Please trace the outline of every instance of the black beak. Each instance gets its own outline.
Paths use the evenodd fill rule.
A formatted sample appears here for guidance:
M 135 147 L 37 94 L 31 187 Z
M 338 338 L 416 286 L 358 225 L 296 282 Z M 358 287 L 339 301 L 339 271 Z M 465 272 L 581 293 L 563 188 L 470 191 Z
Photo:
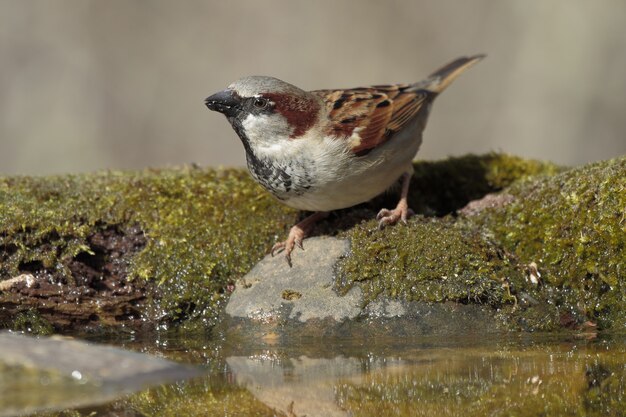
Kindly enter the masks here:
M 210 96 L 204 100 L 206 105 L 210 110 L 222 113 L 228 117 L 235 117 L 241 109 L 239 97 L 231 90 L 227 89 Z

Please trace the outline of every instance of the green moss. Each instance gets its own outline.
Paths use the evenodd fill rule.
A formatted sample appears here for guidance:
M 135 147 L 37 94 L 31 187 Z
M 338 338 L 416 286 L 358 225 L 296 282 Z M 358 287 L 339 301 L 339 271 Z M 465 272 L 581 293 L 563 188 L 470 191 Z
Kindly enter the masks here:
M 553 177 L 515 185 L 506 191 L 516 197 L 512 203 L 501 208 L 486 211 L 477 219 L 477 223 L 489 230 L 492 236 L 517 257 L 521 265 L 536 263 L 543 282 L 541 293 L 554 304 L 581 311 L 589 318 L 598 322 L 601 328 L 626 328 L 626 310 L 623 305 L 626 300 L 626 186 L 626 157 L 588 165 L 562 173 Z M 518 281 L 518 291 L 531 286 L 527 281 Z
M 365 291 L 366 303 L 380 294 L 417 301 L 438 302 L 449 301 L 488 304 L 494 307 L 515 303 L 516 299 L 511 293 L 507 282 L 522 280 L 523 274 L 516 262 L 495 242 L 486 237 L 479 229 L 468 223 L 456 222 L 453 217 L 415 217 L 407 227 L 400 225 L 379 230 L 375 221 L 363 223 L 342 234 L 352 241 L 352 254 L 340 263 L 338 270 L 341 279 L 337 288 L 346 293 L 357 281 Z M 431 216 L 453 214 L 469 202 L 531 177 L 552 175 L 562 169 L 550 163 L 528 160 L 504 154 L 491 153 L 483 156 L 470 155 L 433 162 L 415 162 L 408 205 L 417 211 Z
M 9 326 L 12 330 L 25 332 L 37 335 L 50 335 L 54 333 L 54 328 L 47 320 L 43 319 L 37 311 L 33 309 L 28 310 L 17 314 L 13 321 Z
M 122 230 L 138 225 L 147 238 L 147 244 L 130 262 L 129 276 L 134 279 L 152 280 L 161 284 L 160 296 L 153 300 L 148 316 L 165 322 L 192 317 L 215 317 L 215 310 L 224 298 L 223 290 L 227 282 L 247 272 L 263 255 L 271 244 L 295 218 L 294 212 L 276 202 L 250 179 L 244 170 L 182 169 L 149 170 L 134 173 L 108 172 L 39 178 L 27 177 L 0 178 L 0 279 L 12 277 L 24 270 L 45 269 L 61 276 L 67 282 L 72 283 L 73 276 L 67 265 L 79 255 L 88 258 L 95 253 L 87 237 L 111 227 Z
M 622 308 L 626 292 L 623 282 L 626 227 L 625 158 L 565 172 L 554 165 L 500 154 L 490 154 L 416 163 L 409 201 L 417 212 L 431 217 L 415 217 L 407 227 L 397 226 L 378 231 L 374 220 L 356 224 L 384 205 L 395 204 L 395 198 L 388 195 L 355 209 L 341 211 L 338 219 L 322 222 L 319 230 L 352 238 L 353 254 L 341 262 L 339 289 L 345 291 L 357 283 L 363 286 L 368 300 L 379 294 L 421 301 L 479 303 L 521 314 L 517 323 L 524 329 L 552 329 L 563 311 L 599 322 L 602 327 L 626 326 L 626 314 Z M 152 322 L 172 323 L 198 317 L 211 323 L 227 296 L 227 285 L 248 271 L 295 220 L 295 212 L 278 203 L 252 181 L 246 171 L 184 168 L 123 173 L 113 172 L 40 178 L 18 177 L 0 179 L 0 280 L 12 277 L 22 272 L 44 272 L 72 286 L 77 275 L 71 263 L 76 260 L 98 259 L 99 254 L 91 239 L 98 232 L 113 230 L 122 235 L 136 229 L 145 236 L 121 274 L 139 282 L 158 282 L 157 290 L 144 286 L 149 302 L 142 306 L 143 317 Z M 489 210 L 470 218 L 451 217 L 470 201 L 501 190 L 514 196 L 513 202 L 503 208 Z M 535 261 L 542 275 L 543 285 L 537 288 L 526 282 L 527 265 Z M 523 299 L 536 300 L 543 308 L 516 309 Z
M 586 320 L 597 323 L 600 328 L 626 328 L 626 285 L 623 281 L 626 271 L 626 157 L 566 171 L 554 166 L 507 156 L 491 154 L 483 157 L 471 156 L 434 163 L 417 163 L 410 200 L 423 202 L 420 212 L 434 214 L 454 213 L 468 201 L 502 189 L 510 196 L 498 208 L 484 209 L 480 215 L 456 218 L 418 217 L 410 221 L 408 227 L 397 226 L 378 231 L 373 220 L 342 233 L 352 240 L 353 253 L 339 264 L 340 289 L 345 291 L 358 282 L 364 290 L 368 301 L 381 294 L 392 297 L 431 302 L 452 301 L 487 304 L 498 309 L 497 315 L 511 328 L 529 330 L 554 330 L 560 328 L 580 328 Z M 542 282 L 538 287 L 527 280 L 531 262 L 537 263 Z
M 512 299 L 502 283 L 511 276 L 520 274 L 504 253 L 480 234 L 449 219 L 439 219 L 419 217 L 411 221 L 407 227 L 401 225 L 378 230 L 376 220 L 359 225 L 349 232 L 353 250 L 351 254 L 339 263 L 338 270 L 343 279 L 340 288 L 343 293 L 359 281 L 368 301 L 382 294 L 393 298 L 398 297 L 416 301 L 438 302 L 449 301 L 487 303 L 496 307 Z

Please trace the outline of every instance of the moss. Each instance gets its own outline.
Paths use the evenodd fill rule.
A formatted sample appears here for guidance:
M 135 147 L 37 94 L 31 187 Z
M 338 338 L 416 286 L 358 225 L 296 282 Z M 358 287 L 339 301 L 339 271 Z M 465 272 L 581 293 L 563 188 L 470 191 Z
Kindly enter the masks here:
M 519 328 L 550 330 L 557 326 L 562 314 L 579 323 L 591 318 L 604 328 L 626 325 L 623 284 L 625 223 L 625 158 L 565 172 L 555 165 L 499 154 L 491 154 L 415 163 L 409 204 L 425 217 L 417 217 L 406 227 L 391 227 L 378 232 L 372 213 L 384 205 L 396 204 L 390 194 L 353 209 L 344 210 L 319 226 L 317 232 L 338 234 L 352 238 L 353 254 L 341 262 L 338 288 L 344 291 L 357 283 L 364 288 L 368 300 L 379 294 L 421 301 L 479 303 L 496 307 L 504 320 L 513 312 Z M 108 172 L 39 178 L 25 177 L 0 178 L 0 280 L 26 272 L 35 274 L 40 282 L 59 283 L 73 288 L 84 284 L 86 272 L 92 274 L 90 289 L 136 285 L 135 292 L 128 295 L 130 310 L 116 304 L 115 312 L 94 311 L 92 315 L 108 324 L 139 309 L 141 319 L 150 323 L 180 323 L 197 317 L 201 326 L 212 323 L 226 298 L 233 281 L 248 271 L 296 219 L 296 213 L 270 198 L 243 170 L 183 169 L 146 170 L 141 172 Z M 469 202 L 503 189 L 514 197 L 512 203 L 471 217 L 457 217 L 457 211 Z M 525 280 L 530 262 L 537 263 L 544 285 L 535 288 Z M 525 308 L 523 300 L 531 300 L 532 308 Z M 79 291 L 72 299 L 84 297 Z
M 16 315 L 13 321 L 9 326 L 12 330 L 25 332 L 37 335 L 50 335 L 54 333 L 54 327 L 46 320 L 34 309 L 30 309 Z
M 521 265 L 536 263 L 543 285 L 537 293 L 564 309 L 577 309 L 590 319 L 596 321 L 601 328 L 626 328 L 626 310 L 623 305 L 626 298 L 626 183 L 626 157 L 588 165 L 562 173 L 553 177 L 517 184 L 506 191 L 516 197 L 511 203 L 503 207 L 485 211 L 475 222 L 490 231 L 491 235 L 507 250 L 514 253 Z M 524 280 L 516 283 L 518 291 L 526 290 L 531 291 L 531 284 Z
M 498 243 L 487 238 L 480 229 L 466 223 L 458 222 L 451 216 L 471 201 L 532 177 L 552 175 L 563 170 L 554 164 L 524 159 L 505 154 L 490 153 L 482 156 L 470 155 L 431 162 L 415 162 L 408 204 L 417 212 L 433 217 L 415 217 L 407 227 L 388 227 L 379 232 L 376 221 L 362 223 L 342 234 L 351 239 L 353 251 L 338 267 L 340 282 L 337 288 L 346 293 L 357 281 L 365 291 L 366 303 L 380 294 L 417 301 L 437 302 L 450 301 L 487 304 L 497 308 L 505 304 L 513 305 L 516 301 L 507 285 L 510 280 L 519 281 L 523 276 L 523 272 Z
M 16 276 L 23 271 L 40 272 L 45 280 L 52 276 L 61 282 L 74 283 L 78 274 L 73 274 L 70 266 L 73 260 L 95 258 L 97 250 L 90 241 L 90 236 L 111 228 L 122 231 L 138 225 L 146 239 L 145 247 L 129 260 L 128 274 L 131 279 L 156 281 L 161 284 L 159 294 L 146 294 L 152 301 L 144 312 L 146 317 L 165 323 L 192 317 L 212 318 L 224 297 L 224 288 L 228 282 L 245 273 L 260 259 L 274 240 L 294 219 L 294 212 L 277 203 L 250 179 L 248 174 L 241 170 L 199 169 L 186 167 L 181 169 L 148 170 L 141 172 L 108 172 L 39 178 L 27 177 L 0 178 L 0 279 Z M 106 259 L 113 265 L 121 259 Z
M 353 253 L 339 264 L 340 288 L 344 292 L 357 283 L 365 290 L 367 302 L 380 294 L 409 300 L 439 302 L 446 301 L 487 304 L 497 309 L 497 316 L 510 328 L 520 330 L 555 330 L 561 328 L 578 329 L 596 324 L 601 328 L 626 328 L 626 285 L 623 281 L 626 267 L 626 157 L 566 171 L 553 165 L 521 160 L 510 156 L 490 154 L 484 157 L 472 156 L 433 163 L 417 163 L 411 199 L 422 199 L 422 212 L 433 214 L 454 213 L 470 200 L 501 189 L 509 196 L 494 208 L 481 210 L 479 215 L 455 217 L 416 217 L 405 227 L 394 227 L 378 231 L 373 220 L 342 233 L 352 240 Z M 532 284 L 528 278 L 533 261 L 538 266 L 542 281 L 539 286 Z
M 339 263 L 338 272 L 344 278 L 339 287 L 344 293 L 356 282 L 361 283 L 367 302 L 382 294 L 392 298 L 399 297 L 417 301 L 437 302 L 452 301 L 468 303 L 487 303 L 495 307 L 513 299 L 502 284 L 505 280 L 514 275 L 520 275 L 506 255 L 479 233 L 456 222 L 450 218 L 440 219 L 418 217 L 405 226 L 390 227 L 379 231 L 375 220 L 360 225 L 349 232 L 353 249 L 352 253 Z

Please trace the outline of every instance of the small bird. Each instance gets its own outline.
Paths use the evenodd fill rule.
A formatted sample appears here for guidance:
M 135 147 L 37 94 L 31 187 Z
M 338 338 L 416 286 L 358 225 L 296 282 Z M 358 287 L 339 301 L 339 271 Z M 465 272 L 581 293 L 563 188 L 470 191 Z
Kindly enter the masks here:
M 245 149 L 248 168 L 253 178 L 275 197 L 288 206 L 314 213 L 292 227 L 286 240 L 275 244 L 270 254 L 283 250 L 291 267 L 291 255 L 295 246 L 303 248 L 302 242 L 317 221 L 327 216 L 329 211 L 350 207 L 368 201 L 391 187 L 398 179 L 402 179 L 401 199 L 394 210 L 382 209 L 377 216 L 380 227 L 406 221 L 413 213 L 406 202 L 413 169 L 412 161 L 419 149 L 432 102 L 454 79 L 485 56 L 460 57 L 439 69 L 422 81 L 412 84 L 380 85 L 362 88 L 306 91 L 276 78 L 265 76 L 250 76 L 239 79 L 222 91 L 208 97 L 204 102 L 209 109 L 224 114 L 241 140 Z

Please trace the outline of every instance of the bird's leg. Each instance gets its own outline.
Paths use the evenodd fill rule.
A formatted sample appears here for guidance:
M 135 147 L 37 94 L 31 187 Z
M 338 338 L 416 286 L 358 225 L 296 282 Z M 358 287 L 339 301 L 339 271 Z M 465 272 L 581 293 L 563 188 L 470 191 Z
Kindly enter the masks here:
M 286 240 L 281 242 L 277 242 L 272 248 L 270 252 L 272 256 L 278 251 L 284 250 L 286 259 L 290 267 L 292 266 L 291 259 L 291 254 L 295 246 L 295 245 L 304 250 L 303 244 L 303 240 L 310 232 L 316 222 L 327 217 L 329 213 L 320 211 L 314 213 L 292 227 Z
M 400 220 L 406 224 L 408 218 L 409 218 L 415 214 L 408 206 L 407 199 L 411 177 L 411 173 L 406 172 L 402 176 L 402 186 L 401 197 L 395 209 L 394 210 L 384 209 L 380 210 L 376 218 L 379 222 L 379 227 L 382 228 L 388 225 L 392 225 L 396 223 Z

